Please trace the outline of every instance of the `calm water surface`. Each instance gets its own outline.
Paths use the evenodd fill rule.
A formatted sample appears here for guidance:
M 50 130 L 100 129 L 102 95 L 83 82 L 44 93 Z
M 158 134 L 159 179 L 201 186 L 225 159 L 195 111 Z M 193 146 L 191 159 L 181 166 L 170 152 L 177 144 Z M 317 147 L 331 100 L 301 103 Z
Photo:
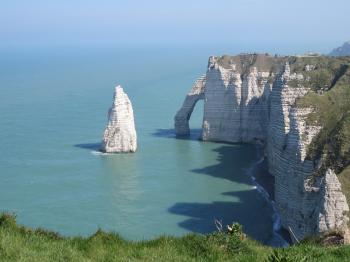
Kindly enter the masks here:
M 256 160 L 255 149 L 251 146 L 199 142 L 203 104 L 198 104 L 190 123 L 194 131 L 190 140 L 175 139 L 173 131 L 173 117 L 195 79 L 206 71 L 207 54 L 199 52 L 146 50 L 2 50 L 0 64 L 0 211 L 15 212 L 21 224 L 54 230 L 66 235 L 90 235 L 99 228 L 118 232 L 127 239 L 150 239 L 162 234 L 181 235 L 191 232 L 207 233 L 215 230 L 213 219 L 220 219 L 225 224 L 237 221 L 243 224 L 245 232 L 263 242 L 270 242 L 272 225 L 271 209 L 254 188 L 245 170 Z M 107 120 L 107 112 L 112 103 L 113 93 L 115 84 L 122 84 L 133 103 L 139 144 L 137 154 L 103 155 L 96 152 Z

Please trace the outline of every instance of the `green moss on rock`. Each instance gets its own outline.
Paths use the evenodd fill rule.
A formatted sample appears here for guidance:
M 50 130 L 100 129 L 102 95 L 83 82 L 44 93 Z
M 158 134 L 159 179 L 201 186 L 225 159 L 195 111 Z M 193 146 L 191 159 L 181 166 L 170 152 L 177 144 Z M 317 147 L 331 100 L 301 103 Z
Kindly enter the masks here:
M 327 168 L 331 168 L 338 174 L 350 164 L 350 65 L 350 59 L 343 58 L 339 59 L 326 57 L 316 57 L 318 58 L 303 59 L 299 62 L 293 65 L 293 70 L 299 70 L 307 64 L 311 64 L 315 65 L 315 69 L 304 73 L 309 80 L 304 79 L 304 86 L 310 88 L 310 92 L 305 96 L 297 100 L 297 107 L 310 107 L 314 109 L 314 112 L 310 113 L 307 119 L 307 124 L 312 125 L 323 126 L 318 135 L 314 138 L 309 147 L 307 154 L 307 159 L 316 161 L 321 160 L 321 167 L 318 173 L 323 174 Z

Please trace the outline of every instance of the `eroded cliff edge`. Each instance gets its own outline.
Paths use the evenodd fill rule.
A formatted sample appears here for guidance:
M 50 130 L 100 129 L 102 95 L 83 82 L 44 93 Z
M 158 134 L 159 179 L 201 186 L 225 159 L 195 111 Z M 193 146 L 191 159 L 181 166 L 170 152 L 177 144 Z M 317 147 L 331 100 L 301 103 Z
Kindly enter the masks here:
M 270 56 L 266 54 L 243 54 L 235 56 L 210 57 L 206 75 L 198 79 L 175 118 L 175 130 L 178 135 L 187 135 L 190 131 L 188 122 L 193 108 L 199 99 L 204 99 L 204 109 L 202 139 L 208 141 L 242 142 L 251 143 L 259 142 L 264 144 L 270 172 L 275 178 L 275 200 L 283 227 L 294 233 L 297 239 L 332 231 L 342 232 L 348 242 L 348 206 L 344 191 L 336 173 L 344 173 L 350 163 L 350 124 L 350 58 L 333 58 L 318 56 Z M 340 179 L 348 182 L 344 174 Z

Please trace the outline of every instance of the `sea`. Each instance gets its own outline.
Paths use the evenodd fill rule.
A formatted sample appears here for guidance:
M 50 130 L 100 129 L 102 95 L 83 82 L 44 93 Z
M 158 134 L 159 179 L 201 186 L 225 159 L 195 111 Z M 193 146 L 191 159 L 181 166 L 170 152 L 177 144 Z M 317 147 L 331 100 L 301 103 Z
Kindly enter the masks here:
M 273 205 L 260 191 L 251 175 L 251 168 L 260 160 L 255 146 L 250 145 L 204 142 L 200 141 L 203 112 L 203 101 L 198 102 L 190 120 L 191 136 L 183 139 L 176 138 L 174 132 L 174 117 L 195 80 L 206 72 L 209 53 L 204 50 L 191 49 L 123 48 L 12 48 L 0 49 L 0 211 L 16 215 L 18 224 L 55 231 L 65 236 L 89 236 L 99 229 L 116 232 L 128 240 L 145 240 L 164 235 L 182 236 L 191 232 L 204 234 L 216 231 L 215 220 L 220 221 L 224 226 L 236 222 L 242 224 L 244 232 L 251 237 L 265 244 L 280 245 L 274 230 L 276 216 Z M 109 108 L 112 104 L 114 88 L 118 84 L 122 85 L 133 104 L 138 140 L 138 151 L 133 154 L 102 154 L 99 150 Z

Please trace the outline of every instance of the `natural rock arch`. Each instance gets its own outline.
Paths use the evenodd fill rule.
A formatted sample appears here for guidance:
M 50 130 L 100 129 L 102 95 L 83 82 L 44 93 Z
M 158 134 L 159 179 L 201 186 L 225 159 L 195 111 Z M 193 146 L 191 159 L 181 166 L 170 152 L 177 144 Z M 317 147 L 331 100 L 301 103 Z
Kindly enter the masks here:
M 175 116 L 174 121 L 175 119 L 175 132 L 177 136 L 186 136 L 190 135 L 189 121 L 192 113 L 197 102 L 200 100 L 204 99 L 204 92 L 206 80 L 206 75 L 204 75 L 199 78 L 196 81 L 193 86 L 191 90 L 187 95 L 180 110 L 179 110 Z
M 349 209 L 346 198 L 341 189 L 341 184 L 333 170 L 321 170 L 319 166 L 314 164 L 322 161 L 315 159 L 310 160 L 306 157 L 309 146 L 321 129 L 320 123 L 307 122 L 308 115 L 316 110 L 312 104 L 299 106 L 297 99 L 306 95 L 310 90 L 310 82 L 306 81 L 309 70 L 323 70 L 322 66 L 318 69 L 311 62 L 315 60 L 320 65 L 324 57 L 312 57 L 312 61 L 307 57 L 286 57 L 252 54 L 244 54 L 235 56 L 210 57 L 205 80 L 197 81 L 191 91 L 187 96 L 183 105 L 175 117 L 175 127 L 177 135 L 188 135 L 190 131 L 188 124 L 191 114 L 196 103 L 199 99 L 204 99 L 204 107 L 202 131 L 202 140 L 241 143 L 254 143 L 258 141 L 263 141 L 269 170 L 274 177 L 274 199 L 278 213 L 281 219 L 281 226 L 293 233 L 293 241 L 326 232 L 338 232 L 344 236 L 344 242 L 349 243 L 348 213 Z M 315 172 L 322 172 L 323 176 L 315 176 Z

